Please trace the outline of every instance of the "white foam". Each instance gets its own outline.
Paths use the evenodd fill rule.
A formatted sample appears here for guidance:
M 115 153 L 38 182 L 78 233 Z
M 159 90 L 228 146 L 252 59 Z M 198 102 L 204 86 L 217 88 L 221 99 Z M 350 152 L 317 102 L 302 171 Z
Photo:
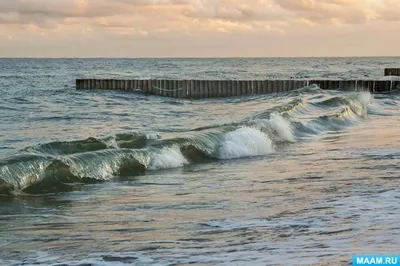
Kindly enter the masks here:
M 291 142 L 295 142 L 295 137 L 294 137 L 292 128 L 290 122 L 284 118 L 278 113 L 275 112 L 270 115 L 270 119 L 268 121 L 267 119 L 267 124 L 277 133 L 277 137 L 282 140 Z
M 350 100 L 351 108 L 357 115 L 362 116 L 366 116 L 367 114 L 368 107 L 373 101 L 373 97 L 371 93 L 369 92 L 359 92 L 358 94 L 357 92 L 356 100 Z
M 148 167 L 149 170 L 155 170 L 166 169 L 182 167 L 183 165 L 188 164 L 188 162 L 184 156 L 182 154 L 178 148 L 172 147 L 164 147 L 164 148 L 153 154 L 152 153 L 150 165 Z
M 267 135 L 260 131 L 254 128 L 244 127 L 231 132 L 227 133 L 224 138 L 219 149 L 218 155 L 219 159 L 229 159 L 247 157 L 265 155 L 274 151 L 273 147 L 272 142 Z
M 151 140 L 153 140 L 160 139 L 160 135 L 158 133 L 154 132 L 150 132 L 146 134 L 146 139 Z
M 119 146 L 115 138 L 116 137 L 108 137 L 110 138 L 106 138 L 101 141 L 108 147 L 106 148 L 111 148 L 118 149 L 119 147 Z

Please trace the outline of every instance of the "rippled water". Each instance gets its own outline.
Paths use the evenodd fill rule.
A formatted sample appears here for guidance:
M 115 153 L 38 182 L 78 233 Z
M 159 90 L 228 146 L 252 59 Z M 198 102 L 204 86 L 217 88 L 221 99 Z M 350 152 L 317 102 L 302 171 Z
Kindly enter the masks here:
M 286 93 L 206 100 L 180 100 L 116 91 L 75 91 L 73 79 L 85 77 L 180 78 L 226 78 L 255 79 L 294 76 L 332 78 L 383 78 L 382 68 L 399 65 L 400 58 L 364 58 L 322 59 L 123 59 L 52 60 L 0 59 L 0 252 L 0 264 L 9 265 L 185 265 L 190 264 L 221 265 L 349 265 L 352 253 L 396 253 L 400 244 L 400 208 L 400 92 L 372 95 L 367 92 L 324 91 L 313 86 Z

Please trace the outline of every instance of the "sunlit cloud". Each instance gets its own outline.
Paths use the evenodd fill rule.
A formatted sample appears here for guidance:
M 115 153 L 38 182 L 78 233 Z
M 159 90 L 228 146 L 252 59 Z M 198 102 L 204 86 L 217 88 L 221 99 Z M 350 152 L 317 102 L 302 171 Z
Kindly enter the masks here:
M 147 49 L 145 43 L 148 43 L 147 47 L 158 46 L 157 54 L 168 56 L 173 46 L 185 46 L 188 51 L 181 55 L 189 56 L 194 51 L 189 46 L 195 46 L 197 52 L 201 43 L 205 46 L 202 54 L 213 56 L 221 53 L 217 50 L 225 46 L 224 53 L 244 55 L 243 46 L 254 46 L 253 52 L 263 56 L 270 55 L 260 49 L 263 44 L 268 46 L 268 53 L 275 49 L 277 53 L 281 53 L 284 46 L 279 42 L 301 42 L 305 33 L 312 39 L 317 37 L 331 39 L 331 43 L 339 43 L 335 38 L 340 34 L 353 34 L 349 39 L 354 38 L 354 34 L 358 34 L 362 38 L 378 33 L 379 27 L 392 32 L 399 29 L 400 15 L 400 1 L 394 0 L 218 0 L 53 0 L 1 0 L 0 5 L 0 37 L 18 43 L 24 54 L 29 54 L 29 50 L 40 45 L 49 46 L 49 38 L 55 54 L 63 55 L 62 47 L 67 43 L 79 46 L 84 43 L 97 44 L 89 52 L 99 55 L 112 46 L 124 47 L 128 41 L 137 46 L 137 55 L 153 53 L 155 48 Z M 0 43 L 1 56 L 17 56 L 20 50 Z M 74 49 L 76 56 L 84 56 L 87 50 Z M 332 44 L 332 49 L 337 55 L 343 47 Z M 304 54 L 313 53 L 315 49 L 304 47 Z M 131 49 L 126 51 L 126 57 L 135 55 Z M 23 42 L 28 38 L 35 41 L 35 45 Z M 292 50 L 293 56 L 300 55 L 297 48 Z M 371 49 L 377 49 L 378 44 L 371 42 Z M 118 56 L 125 51 L 119 49 Z M 387 40 L 394 37 L 386 35 Z M 304 43 L 312 45 L 312 41 Z M 290 52 L 285 50 L 284 55 Z

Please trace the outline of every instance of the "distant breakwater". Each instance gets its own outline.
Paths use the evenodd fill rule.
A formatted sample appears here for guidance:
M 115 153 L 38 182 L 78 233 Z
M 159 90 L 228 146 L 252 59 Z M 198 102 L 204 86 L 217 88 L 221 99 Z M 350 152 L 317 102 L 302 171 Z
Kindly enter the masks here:
M 226 97 L 257 94 L 263 94 L 285 92 L 309 86 L 315 85 L 326 90 L 344 90 L 369 91 L 372 93 L 379 93 L 388 92 L 396 89 L 400 89 L 400 80 L 300 80 L 296 79 L 284 80 L 166 80 L 140 80 L 136 79 L 132 80 L 104 79 L 76 79 L 76 89 L 99 90 L 120 90 L 141 92 L 145 94 L 177 98 L 192 98 L 197 99 Z

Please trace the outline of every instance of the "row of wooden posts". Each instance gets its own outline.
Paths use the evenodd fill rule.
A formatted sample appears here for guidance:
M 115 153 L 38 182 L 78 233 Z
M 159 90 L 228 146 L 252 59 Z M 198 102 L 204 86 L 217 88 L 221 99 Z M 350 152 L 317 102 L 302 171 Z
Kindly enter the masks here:
M 180 98 L 206 98 L 225 97 L 254 94 L 263 94 L 279 92 L 284 92 L 309 86 L 314 84 L 323 89 L 330 90 L 335 90 L 339 89 L 346 90 L 368 90 L 372 92 L 386 92 L 400 87 L 400 81 L 382 80 L 285 80 L 127 80 L 105 79 L 78 79 L 76 82 L 76 89 L 103 90 L 125 90 L 142 92 L 146 94 Z
M 385 68 L 384 73 L 385 76 L 400 76 L 400 68 Z

